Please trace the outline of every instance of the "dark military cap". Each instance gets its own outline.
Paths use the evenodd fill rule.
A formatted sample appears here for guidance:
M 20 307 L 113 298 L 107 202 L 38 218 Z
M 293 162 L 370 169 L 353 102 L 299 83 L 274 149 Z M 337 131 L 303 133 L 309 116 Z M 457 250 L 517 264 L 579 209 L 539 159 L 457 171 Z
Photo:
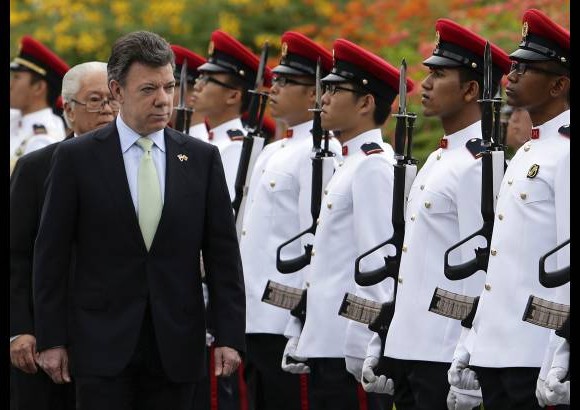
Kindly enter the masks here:
M 522 36 L 522 40 L 517 50 L 510 54 L 510 57 L 515 60 L 536 61 L 546 61 L 550 60 L 555 61 L 568 69 L 570 68 L 570 32 L 553 21 L 543 13 L 536 9 L 529 9 L 523 14 Z
M 318 57 L 321 63 L 321 73 L 324 75 L 328 74 L 332 68 L 332 54 L 328 51 L 304 35 L 300 33 L 292 31 L 287 31 L 282 35 L 281 58 L 279 64 L 272 71 L 276 74 L 299 75 L 306 75 L 315 76 Z
M 208 57 L 206 63 L 198 67 L 198 71 L 203 72 L 227 73 L 235 75 L 246 82 L 249 88 L 253 88 L 255 81 L 259 65 L 259 58 L 255 55 L 244 45 L 230 35 L 220 30 L 216 30 L 212 33 L 208 51 Z M 264 85 L 269 87 L 272 75 L 270 69 L 266 66 L 264 74 Z
M 336 83 L 337 82 L 351 82 L 370 92 L 383 98 L 391 105 L 399 91 L 399 84 L 400 74 L 399 70 L 381 58 L 373 54 L 359 46 L 345 39 L 338 39 L 334 42 L 333 49 L 334 65 L 330 74 L 321 80 L 324 82 Z M 407 77 L 407 91 L 411 91 L 415 84 Z
M 46 46 L 30 36 L 26 35 L 21 40 L 18 57 L 17 55 L 10 64 L 10 71 L 30 71 L 36 73 L 47 80 L 48 84 L 60 94 L 62 83 L 62 79 L 65 73 L 70 69 L 66 62 L 65 62 Z
M 436 45 L 432 56 L 423 61 L 423 64 L 429 67 L 458 67 L 463 66 L 474 70 L 483 76 L 484 62 L 484 55 L 486 40 L 477 34 L 453 21 L 448 19 L 438 19 L 436 23 Z M 502 76 L 509 73 L 511 64 L 509 57 L 502 49 L 490 42 L 493 66 L 492 71 L 493 81 L 497 83 L 501 80 Z
M 171 49 L 173 50 L 175 57 L 175 65 L 174 76 L 177 82 L 181 81 L 180 80 L 181 74 L 181 70 L 184 60 L 188 61 L 187 62 L 187 83 L 193 83 L 199 74 L 197 69 L 200 65 L 204 64 L 206 60 L 202 57 L 188 49 L 184 47 L 177 45 L 171 45 Z

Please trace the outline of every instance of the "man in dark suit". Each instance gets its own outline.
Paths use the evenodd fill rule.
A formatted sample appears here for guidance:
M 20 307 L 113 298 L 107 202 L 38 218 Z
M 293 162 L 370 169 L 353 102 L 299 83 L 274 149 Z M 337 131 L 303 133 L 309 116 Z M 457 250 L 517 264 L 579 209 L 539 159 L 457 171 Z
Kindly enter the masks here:
M 35 361 L 36 351 L 36 341 L 34 328 L 32 294 L 32 268 L 34 241 L 37 233 L 44 196 L 44 183 L 50 168 L 50 162 L 54 151 L 59 143 L 55 143 L 19 158 L 10 181 L 10 330 L 11 386 L 10 405 L 11 410 L 52 410 L 75 409 L 73 385 L 55 385 L 43 371 L 38 371 Z M 107 83 L 107 65 L 103 62 L 92 61 L 74 66 L 64 76 L 62 83 L 62 95 L 65 109 L 64 113 L 67 124 L 73 131 L 67 139 L 103 126 L 112 121 L 119 108 L 117 102 L 113 103 Z
M 35 249 L 34 272 L 34 293 L 38 362 L 57 384 L 70 381 L 69 356 L 79 409 L 189 409 L 197 384 L 206 372 L 205 343 L 205 313 L 201 282 L 199 256 L 202 251 L 210 298 L 215 302 L 211 313 L 216 337 L 215 364 L 216 374 L 227 376 L 237 369 L 244 348 L 245 304 L 242 271 L 232 211 L 219 152 L 215 147 L 166 127 L 171 115 L 175 80 L 173 75 L 174 55 L 167 41 L 153 33 L 142 31 L 127 34 L 115 42 L 108 63 L 109 88 L 121 107 L 116 121 L 81 138 L 63 142 L 56 151 L 47 183 L 47 192 Z M 75 257 L 75 270 L 69 275 L 68 262 Z M 70 285 L 72 301 L 70 309 L 66 306 Z M 70 326 L 67 321 L 67 310 L 71 311 Z

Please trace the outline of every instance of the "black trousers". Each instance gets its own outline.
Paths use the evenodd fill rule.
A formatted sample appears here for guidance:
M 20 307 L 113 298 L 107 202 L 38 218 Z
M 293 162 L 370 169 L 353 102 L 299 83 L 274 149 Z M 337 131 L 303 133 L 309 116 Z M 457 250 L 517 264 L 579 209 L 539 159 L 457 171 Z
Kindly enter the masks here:
M 432 362 L 411 360 L 404 360 L 387 357 L 387 365 L 392 374 L 395 388 L 394 400 L 397 410 L 447 410 L 446 400 L 450 387 L 447 378 L 447 372 L 451 363 Z
M 10 373 L 10 410 L 75 410 L 75 401 L 74 382 L 63 384 L 55 384 L 45 372 L 38 367 L 37 373 L 33 374 L 28 374 L 18 369 L 11 366 Z
M 310 375 L 309 394 L 310 410 L 357 410 L 360 408 L 357 390 L 358 390 L 358 384 L 355 378 L 346 370 L 346 366 L 344 358 L 312 358 L 308 361 L 311 371 Z
M 537 380 L 540 369 L 527 367 L 515 368 L 492 368 L 472 366 L 471 368 L 476 372 L 482 389 L 483 403 L 485 410 L 524 410 L 543 409 L 539 406 L 535 393 Z M 556 406 L 556 409 L 566 409 L 570 406 Z
M 282 356 L 288 339 L 282 335 L 268 334 L 246 334 L 246 341 L 247 353 L 245 363 L 245 375 L 247 386 L 249 406 L 249 410 L 300 410 L 301 406 L 300 395 L 300 376 L 283 371 L 281 367 Z
M 168 378 L 163 368 L 159 354 L 149 307 L 147 306 L 138 342 L 134 353 L 127 367 L 118 375 L 113 377 L 91 376 L 76 377 L 77 410 L 190 410 L 196 387 L 196 383 L 175 383 Z

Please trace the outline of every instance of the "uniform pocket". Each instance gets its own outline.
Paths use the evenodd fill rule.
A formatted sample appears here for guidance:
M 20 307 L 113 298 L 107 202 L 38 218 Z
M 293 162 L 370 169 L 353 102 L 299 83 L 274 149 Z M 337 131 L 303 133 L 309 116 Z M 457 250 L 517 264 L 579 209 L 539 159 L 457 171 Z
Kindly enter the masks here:
M 553 193 L 551 187 L 541 179 L 534 180 L 526 179 L 524 180 L 518 180 L 514 181 L 511 191 L 518 201 L 526 205 L 538 202 L 549 200 L 553 197 Z

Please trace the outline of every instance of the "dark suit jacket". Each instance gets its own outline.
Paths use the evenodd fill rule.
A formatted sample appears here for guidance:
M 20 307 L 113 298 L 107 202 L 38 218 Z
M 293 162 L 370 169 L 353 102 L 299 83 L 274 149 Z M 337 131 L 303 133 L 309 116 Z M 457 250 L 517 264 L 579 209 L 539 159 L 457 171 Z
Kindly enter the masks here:
M 34 243 L 38 229 L 44 197 L 44 183 L 49 172 L 51 160 L 54 152 L 59 143 L 55 143 L 25 155 L 18 160 L 10 180 L 10 336 L 22 334 L 35 334 L 34 327 L 32 297 L 32 267 Z M 72 138 L 72 134 L 66 138 Z
M 199 256 L 202 250 L 210 298 L 214 300 L 213 310 L 216 344 L 244 351 L 245 313 L 245 298 L 241 263 L 232 209 L 219 152 L 214 146 L 189 137 L 169 128 L 165 128 L 166 158 L 165 198 L 161 217 L 150 251 L 146 249 L 130 194 L 116 124 L 114 122 L 79 138 L 61 143 L 54 155 L 53 165 L 48 177 L 46 198 L 35 248 L 34 273 L 34 302 L 38 351 L 65 344 L 68 348 L 74 375 L 115 376 L 128 364 L 137 342 L 146 305 L 149 300 L 160 356 L 166 373 L 175 382 L 195 381 L 205 376 L 205 313 L 201 282 Z M 76 255 L 72 289 L 72 325 L 66 326 L 68 265 L 72 251 Z M 178 154 L 185 154 L 188 160 L 179 160 Z

